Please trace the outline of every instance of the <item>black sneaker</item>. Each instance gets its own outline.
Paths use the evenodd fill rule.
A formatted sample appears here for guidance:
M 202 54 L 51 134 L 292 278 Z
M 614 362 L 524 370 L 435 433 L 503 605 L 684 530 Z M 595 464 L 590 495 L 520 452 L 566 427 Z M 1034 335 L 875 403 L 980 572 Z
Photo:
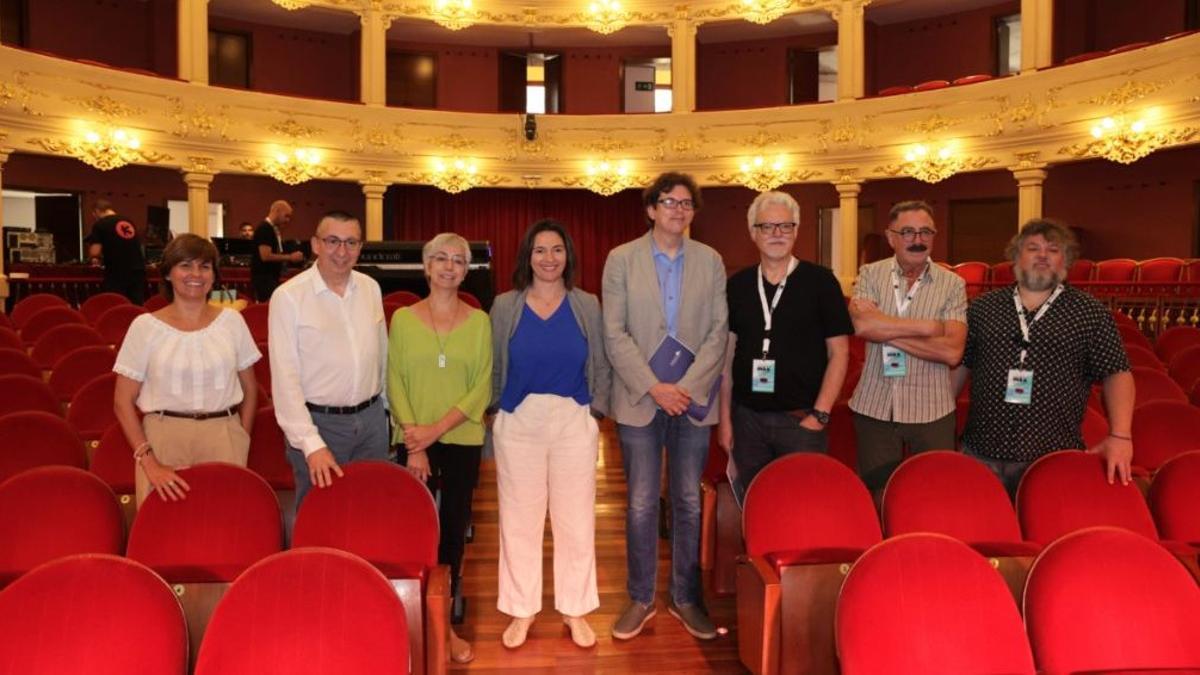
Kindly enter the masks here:
M 657 613 L 654 603 L 647 605 L 631 600 L 612 627 L 612 636 L 617 639 L 628 640 L 637 636 L 643 629 L 646 624 Z

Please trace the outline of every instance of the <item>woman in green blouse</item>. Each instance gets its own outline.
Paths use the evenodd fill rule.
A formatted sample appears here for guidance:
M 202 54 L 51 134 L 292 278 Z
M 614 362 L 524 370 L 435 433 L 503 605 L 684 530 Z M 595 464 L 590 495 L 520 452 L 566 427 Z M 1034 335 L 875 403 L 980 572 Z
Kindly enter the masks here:
M 423 247 L 423 261 L 431 292 L 424 300 L 395 312 L 391 324 L 388 360 L 388 395 L 396 428 L 394 442 L 401 444 L 399 459 L 416 478 L 441 488 L 439 563 L 451 566 L 452 592 L 457 590 L 465 544 L 465 531 L 471 516 L 472 491 L 477 481 L 484 435 L 483 416 L 491 395 L 492 346 L 489 315 L 464 303 L 458 298 L 458 288 L 466 275 L 471 255 L 467 241 L 454 233 L 442 233 L 431 240 Z M 471 646 L 451 630 L 450 658 L 463 664 L 474 658 Z

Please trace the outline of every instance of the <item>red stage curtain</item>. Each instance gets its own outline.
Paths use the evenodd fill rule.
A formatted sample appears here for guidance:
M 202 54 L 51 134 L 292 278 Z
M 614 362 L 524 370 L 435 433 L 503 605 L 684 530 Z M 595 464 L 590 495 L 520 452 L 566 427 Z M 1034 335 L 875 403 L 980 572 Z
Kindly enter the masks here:
M 609 251 L 616 246 L 644 234 L 647 226 L 639 190 L 629 190 L 607 197 L 581 190 L 474 188 L 455 195 L 427 186 L 398 186 L 393 188 L 395 194 L 392 238 L 407 241 L 425 241 L 442 232 L 452 231 L 470 240 L 487 240 L 492 244 L 494 277 L 497 294 L 512 288 L 511 277 L 520 240 L 529 225 L 542 218 L 553 218 L 563 223 L 573 238 L 579 264 L 576 285 L 599 296 L 604 263 Z

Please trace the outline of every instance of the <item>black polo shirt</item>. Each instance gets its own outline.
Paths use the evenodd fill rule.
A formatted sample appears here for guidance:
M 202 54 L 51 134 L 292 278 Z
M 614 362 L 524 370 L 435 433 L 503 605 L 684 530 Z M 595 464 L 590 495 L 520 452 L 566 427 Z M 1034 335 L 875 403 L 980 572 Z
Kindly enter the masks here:
M 253 240 L 255 247 L 254 254 L 251 258 L 251 276 L 278 280 L 282 273 L 284 263 L 263 261 L 259 255 L 259 246 L 268 246 L 273 253 L 282 253 L 281 243 L 274 226 L 269 221 L 265 220 L 255 230 Z
M 88 244 L 100 244 L 106 278 L 127 278 L 145 275 L 145 261 L 140 234 L 130 219 L 114 214 L 99 218 L 93 225 L 91 231 L 84 241 Z
M 1014 285 L 986 293 L 970 304 L 968 311 L 968 332 L 963 363 L 971 372 L 970 408 L 962 444 L 976 454 L 1007 461 L 1030 461 L 1058 449 L 1085 448 L 1080 429 L 1092 384 L 1131 367 L 1110 311 L 1095 298 L 1068 285 L 1040 319 L 1029 324 L 1030 342 L 1024 368 L 1034 372 L 1031 404 L 1005 403 L 1008 370 L 1019 368 L 1022 337 L 1013 299 Z M 1027 324 L 1037 312 L 1025 311 Z
M 832 272 L 827 268 L 801 260 L 789 277 L 772 318 L 772 337 L 769 358 L 775 359 L 775 393 L 751 392 L 752 360 L 760 358 L 764 329 L 764 318 L 757 288 L 758 264 L 737 272 L 727 281 L 727 300 L 729 308 L 729 329 L 738 336 L 732 366 L 733 401 L 757 411 L 781 411 L 811 408 L 818 396 L 828 360 L 825 339 L 854 333 L 842 291 Z M 763 279 L 768 305 L 774 296 L 776 286 Z

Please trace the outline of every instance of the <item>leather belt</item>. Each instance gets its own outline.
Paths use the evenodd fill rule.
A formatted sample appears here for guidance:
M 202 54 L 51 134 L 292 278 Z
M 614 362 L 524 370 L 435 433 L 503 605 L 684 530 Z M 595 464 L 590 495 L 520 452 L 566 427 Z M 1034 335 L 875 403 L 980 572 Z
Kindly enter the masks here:
M 239 406 L 234 406 L 227 409 L 213 412 L 185 412 L 165 410 L 157 411 L 150 414 L 157 414 L 163 416 L 177 418 L 190 419 L 196 421 L 203 421 L 216 418 L 233 416 L 237 414 L 239 410 Z
M 356 414 L 366 409 L 380 398 L 380 394 L 376 394 L 370 398 L 356 405 L 346 406 L 326 406 L 305 402 L 305 406 L 310 411 L 323 414 L 344 415 Z

